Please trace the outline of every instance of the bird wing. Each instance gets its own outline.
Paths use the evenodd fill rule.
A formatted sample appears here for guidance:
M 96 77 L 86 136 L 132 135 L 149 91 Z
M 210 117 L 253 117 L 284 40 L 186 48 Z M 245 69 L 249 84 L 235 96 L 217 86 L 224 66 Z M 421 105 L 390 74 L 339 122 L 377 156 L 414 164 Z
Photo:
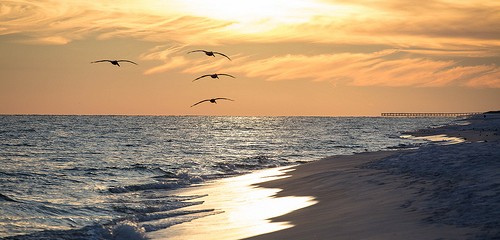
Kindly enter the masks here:
M 207 52 L 204 50 L 194 50 L 187 53 L 187 54 L 195 52 Z
M 192 107 L 204 102 L 209 101 L 210 101 L 210 99 L 206 99 L 201 101 L 200 101 L 196 103 L 191 106 Z
M 229 74 L 216 74 L 219 75 L 228 76 L 234 78 L 235 78 L 235 77 Z
M 202 78 L 207 77 L 212 75 L 208 74 L 206 75 L 204 75 L 197 78 L 193 80 L 193 82 Z
M 132 61 L 128 60 L 117 60 L 117 62 L 127 62 L 132 63 L 136 65 L 138 65 L 138 64 Z
M 225 98 L 215 98 L 215 100 L 224 100 L 235 101 L 233 99 Z
M 92 63 L 106 62 L 111 62 L 111 60 L 99 60 L 91 62 Z
M 223 56 L 230 60 L 231 60 L 228 56 L 222 53 L 218 52 L 213 52 L 214 54 L 218 54 Z

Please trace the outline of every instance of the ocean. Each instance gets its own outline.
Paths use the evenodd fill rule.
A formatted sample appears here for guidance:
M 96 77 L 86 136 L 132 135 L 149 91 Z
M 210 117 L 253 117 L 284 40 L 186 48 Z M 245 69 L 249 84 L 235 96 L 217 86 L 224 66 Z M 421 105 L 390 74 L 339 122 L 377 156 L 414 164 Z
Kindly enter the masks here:
M 402 133 L 453 123 L 456 118 L 394 118 L 372 117 L 223 117 L 201 116 L 83 116 L 3 115 L 0 119 L 0 238 L 13 239 L 112 239 L 120 234 L 129 234 L 139 228 L 149 232 L 155 231 L 198 218 L 217 213 L 212 210 L 193 211 L 183 210 L 186 206 L 203 203 L 195 200 L 201 196 L 178 196 L 170 194 L 168 190 L 184 188 L 217 179 L 248 173 L 254 170 L 305 163 L 329 156 L 362 152 L 414 147 L 429 143 L 424 140 L 401 138 Z

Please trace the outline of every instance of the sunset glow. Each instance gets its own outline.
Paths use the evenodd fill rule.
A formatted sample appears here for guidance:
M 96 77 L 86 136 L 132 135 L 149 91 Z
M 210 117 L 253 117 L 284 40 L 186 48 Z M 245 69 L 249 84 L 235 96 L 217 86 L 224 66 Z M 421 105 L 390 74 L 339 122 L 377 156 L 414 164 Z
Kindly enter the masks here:
M 0 113 L 110 114 L 199 115 L 376 115 L 383 111 L 469 112 L 500 108 L 500 29 L 500 3 L 496 1 L 427 1 L 417 4 L 411 1 L 382 0 L 372 1 L 315 0 L 271 1 L 262 0 L 244 1 L 217 0 L 133 1 L 61 1 L 57 0 L 23 1 L 8 0 L 0 2 L 0 58 L 2 77 L 0 81 Z M 188 107 L 194 102 L 211 97 L 230 97 L 236 100 L 231 106 L 209 105 L 193 110 Z M 110 67 L 90 65 L 91 60 L 112 59 L 133 59 L 139 66 Z M 195 76 L 225 71 L 237 77 L 231 81 L 222 79 L 197 83 L 190 82 Z M 185 53 L 197 49 L 220 51 L 230 55 L 233 61 Z M 315 99 L 313 108 L 308 107 L 305 99 Z M 443 100 L 442 95 L 461 97 Z M 360 93 L 367 99 L 353 98 Z M 425 103 L 421 99 L 432 100 L 433 104 Z

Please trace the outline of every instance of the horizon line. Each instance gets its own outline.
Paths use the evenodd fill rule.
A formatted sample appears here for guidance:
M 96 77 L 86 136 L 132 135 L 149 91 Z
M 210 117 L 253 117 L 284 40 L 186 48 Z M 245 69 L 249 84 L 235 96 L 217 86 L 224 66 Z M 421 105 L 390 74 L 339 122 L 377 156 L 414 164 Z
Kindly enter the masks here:
M 388 112 L 381 112 L 376 115 L 213 115 L 191 114 L 69 114 L 47 113 L 0 113 L 0 116 L 93 116 L 128 117 L 134 117 L 132 116 L 141 117 L 155 117 L 153 116 L 162 117 L 386 117 L 381 115 L 384 113 L 390 113 Z M 496 110 L 490 110 L 486 111 L 462 112 L 459 114 L 468 113 L 473 113 L 482 114 L 490 112 L 500 112 L 500 111 Z M 406 113 L 416 113 L 414 114 L 423 113 L 430 113 L 434 114 L 435 113 L 442 114 L 459 113 L 457 112 L 403 112 Z M 404 113 L 402 112 L 389 112 L 392 113 Z

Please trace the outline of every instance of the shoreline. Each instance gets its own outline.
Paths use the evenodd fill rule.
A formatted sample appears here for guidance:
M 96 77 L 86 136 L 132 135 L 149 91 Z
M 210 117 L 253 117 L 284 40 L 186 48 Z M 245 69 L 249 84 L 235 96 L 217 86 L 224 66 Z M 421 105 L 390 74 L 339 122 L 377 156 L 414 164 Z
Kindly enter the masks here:
M 197 239 L 209 240 L 214 239 L 240 239 L 293 227 L 287 222 L 273 222 L 268 219 L 273 217 L 283 215 L 294 210 L 314 205 L 318 202 L 310 196 L 292 196 L 274 197 L 281 190 L 276 188 L 266 188 L 256 187 L 256 184 L 267 181 L 271 181 L 288 177 L 287 173 L 292 166 L 288 166 L 255 171 L 251 173 L 229 178 L 219 179 L 207 184 L 184 189 L 170 191 L 173 195 L 194 196 L 200 196 L 192 201 L 204 203 L 182 208 L 186 211 L 212 212 L 210 214 L 181 224 L 177 224 L 165 229 L 154 232 L 148 233 L 147 237 L 153 239 L 184 239 L 188 240 Z
M 272 193 L 265 198 L 277 199 L 291 197 L 306 197 L 311 204 L 290 212 L 269 217 L 266 224 L 285 224 L 283 228 L 266 232 L 242 235 L 217 235 L 231 227 L 225 226 L 219 227 L 217 215 L 205 217 L 175 226 L 150 235 L 155 239 L 350 239 L 492 239 L 500 236 L 498 219 L 500 206 L 500 178 L 497 173 L 500 167 L 496 160 L 500 155 L 499 140 L 500 114 L 487 118 L 479 117 L 467 119 L 470 125 L 453 125 L 419 131 L 411 135 L 418 137 L 443 134 L 464 139 L 462 143 L 447 145 L 434 144 L 416 149 L 404 149 L 327 157 L 320 160 L 292 167 L 287 170 L 285 177 L 280 173 L 273 176 L 268 181 L 252 183 L 251 191 L 272 189 Z M 222 211 L 229 211 L 225 205 L 233 201 L 229 199 L 224 203 L 203 203 Z M 211 222 L 210 238 L 199 233 L 197 228 Z M 211 195 L 210 187 L 202 186 L 206 194 Z M 192 232 L 182 232 L 175 229 L 190 229 Z M 262 210 L 254 208 L 255 213 Z M 231 221 L 222 223 L 232 225 Z M 235 189 L 224 189 L 230 192 Z M 178 235 L 171 234 L 177 231 Z
M 375 153 L 366 153 L 350 156 L 334 156 L 309 164 L 298 166 L 290 178 L 258 184 L 262 187 L 281 187 L 285 189 L 276 196 L 294 195 L 306 193 L 319 198 L 319 204 L 274 218 L 273 221 L 291 221 L 294 227 L 280 231 L 248 238 L 253 240 L 262 239 L 436 239 L 494 239 L 500 237 L 499 224 L 497 220 L 500 216 L 500 178 L 497 174 L 500 170 L 500 165 L 497 160 L 500 156 L 500 114 L 481 116 L 466 119 L 470 124 L 446 126 L 418 131 L 413 136 L 445 135 L 464 139 L 464 142 L 450 145 L 432 145 L 413 150 L 398 150 L 378 158 Z M 320 180 L 325 180 L 323 186 L 312 188 L 300 185 L 308 184 L 307 178 L 312 178 L 312 187 Z M 348 161 L 346 168 L 339 169 L 340 161 Z M 331 192 L 343 192 L 343 196 L 336 196 Z M 330 175 L 318 178 L 319 174 Z
M 418 190 L 406 187 L 408 180 L 395 175 L 388 174 L 380 170 L 361 167 L 371 162 L 380 160 L 403 153 L 413 152 L 413 150 L 399 150 L 392 152 L 382 152 L 364 153 L 346 156 L 334 156 L 322 159 L 309 165 L 298 166 L 290 178 L 258 184 L 262 187 L 283 187 L 283 191 L 277 194 L 277 197 L 289 195 L 308 194 L 316 197 L 320 203 L 307 208 L 300 209 L 289 214 L 273 218 L 272 221 L 290 221 L 295 227 L 249 238 L 253 240 L 262 239 L 451 239 L 458 239 L 476 232 L 472 229 L 467 229 L 450 226 L 437 226 L 421 222 L 420 219 L 426 217 L 425 213 L 409 210 L 407 205 L 411 205 L 414 195 L 418 194 Z

